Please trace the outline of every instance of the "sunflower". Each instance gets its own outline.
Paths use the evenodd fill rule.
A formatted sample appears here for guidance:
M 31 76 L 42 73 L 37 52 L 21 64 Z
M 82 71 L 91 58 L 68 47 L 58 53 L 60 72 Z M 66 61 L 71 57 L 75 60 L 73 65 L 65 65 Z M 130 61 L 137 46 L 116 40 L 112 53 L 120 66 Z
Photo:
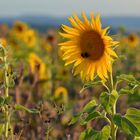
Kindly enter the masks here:
M 65 65 L 69 64 L 74 63 L 74 65 L 73 69 L 74 75 L 80 74 L 82 80 L 87 81 L 93 80 L 95 76 L 95 72 L 102 80 L 106 80 L 108 77 L 108 72 L 112 72 L 112 63 L 117 56 L 115 52 L 113 51 L 112 46 L 116 45 L 119 43 L 113 40 L 107 33 L 109 27 L 102 29 L 102 26 L 100 20 L 100 14 L 97 15 L 96 20 L 92 12 L 91 17 L 91 23 L 87 18 L 83 11 L 82 16 L 84 21 L 80 20 L 75 14 L 74 16 L 69 18 L 69 20 L 73 27 L 65 26 L 67 25 L 62 25 L 62 29 L 66 32 L 62 33 L 61 31 L 60 35 L 69 40 L 59 44 L 63 53 L 63 59 L 66 61 Z
M 134 34 L 136 33 L 133 33 L 129 34 L 127 38 L 127 42 L 130 46 L 131 47 L 136 47 L 139 43 L 139 39 L 138 35 Z
M 63 101 L 66 103 L 68 100 L 68 92 L 66 88 L 62 86 L 61 86 L 57 88 L 54 93 L 54 97 L 57 99 L 61 98 L 62 96 Z
M 0 44 L 4 47 L 8 46 L 7 45 L 7 42 L 5 38 L 0 38 Z
M 23 36 L 26 30 L 27 32 L 28 28 L 27 24 L 23 23 L 25 22 L 19 21 L 15 21 L 15 22 L 12 29 L 12 33 L 16 35 L 16 37 L 21 38 L 21 40 Z
M 38 76 L 40 80 L 42 80 L 46 79 L 46 67 L 44 62 L 34 53 L 30 53 L 28 61 L 31 69 L 31 72 L 34 74 L 38 73 Z
M 67 95 L 68 95 L 67 89 L 64 87 L 61 86 L 56 89 L 54 94 L 56 98 L 62 95 L 66 96 Z
M 36 35 L 34 31 L 34 30 L 31 29 L 25 32 L 24 40 L 23 38 L 24 42 L 28 45 L 27 46 L 31 48 L 34 47 L 35 43 L 36 45 Z

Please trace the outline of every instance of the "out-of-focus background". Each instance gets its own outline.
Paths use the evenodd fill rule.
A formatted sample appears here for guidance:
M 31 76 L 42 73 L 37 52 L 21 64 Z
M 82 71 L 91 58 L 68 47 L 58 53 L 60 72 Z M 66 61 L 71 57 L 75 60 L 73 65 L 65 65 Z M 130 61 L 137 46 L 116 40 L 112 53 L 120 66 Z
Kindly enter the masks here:
M 94 10 L 95 13 L 100 12 L 102 16 L 103 26 L 110 25 L 113 32 L 114 31 L 120 26 L 123 26 L 127 28 L 129 32 L 130 31 L 140 31 L 140 7 L 139 9 L 140 1 L 138 0 L 116 0 L 118 1 L 112 0 L 105 1 L 103 0 L 71 0 L 42 0 L 38 1 L 30 0 L 26 0 L 22 1 L 16 0 L 8 1 L 10 0 L 0 0 L 0 23 L 7 23 L 8 25 L 12 25 L 12 23 L 16 20 L 20 20 L 26 22 L 32 26 L 39 29 L 39 30 L 44 31 L 44 29 L 51 27 L 55 27 L 55 28 L 59 27 L 63 22 L 63 24 L 68 23 L 68 22 L 67 18 L 73 14 L 74 13 L 78 14 L 80 17 L 81 11 L 85 11 L 88 15 Z
M 99 103 L 99 96 L 101 92 L 105 91 L 104 87 L 100 85 L 95 85 L 91 82 L 84 86 L 94 85 L 82 91 L 84 83 L 80 80 L 79 76 L 74 77 L 71 71 L 73 67 L 69 66 L 64 66 L 64 61 L 62 61 L 62 53 L 58 44 L 64 40 L 58 33 L 58 31 L 64 32 L 63 31 L 60 24 L 66 24 L 71 26 L 67 18 L 76 13 L 80 18 L 83 10 L 90 19 L 90 14 L 93 10 L 95 14 L 99 12 L 101 15 L 101 19 L 103 27 L 110 26 L 109 36 L 110 34 L 113 39 L 119 41 L 120 43 L 116 50 L 118 57 L 113 66 L 113 77 L 116 82 L 116 77 L 120 74 L 133 74 L 137 80 L 140 80 L 140 4 L 140 0 L 0 0 L 0 42 L 3 46 L 8 48 L 8 61 L 10 64 L 9 72 L 11 77 L 14 77 L 14 81 L 11 81 L 11 88 L 8 94 L 14 99 L 11 105 L 20 104 L 28 108 L 26 111 L 13 113 L 11 116 L 12 136 L 14 140 L 48 140 L 47 137 L 51 140 L 78 140 L 81 132 L 91 125 L 96 130 L 100 130 L 105 124 L 105 122 L 101 120 L 94 120 L 82 127 L 78 122 L 74 125 L 68 125 L 73 115 L 81 111 L 85 104 L 93 98 Z M 122 92 L 121 87 L 125 88 L 123 92 L 128 95 L 121 96 L 117 104 L 117 113 L 125 114 L 127 107 L 133 107 L 140 108 L 140 91 L 137 87 L 136 91 L 129 89 L 134 87 L 129 83 L 130 87 L 125 84 L 127 83 L 120 83 L 117 91 Z M 134 137 L 118 131 L 117 140 L 132 139 Z M 0 87 L 4 77 L 3 69 L 0 69 Z M 27 110 L 29 109 L 38 109 L 40 113 L 36 114 L 33 110 Z M 0 95 L 4 93 L 0 88 Z M 2 118 L 0 118 L 0 127 L 3 122 L 1 122 Z M 0 117 L 2 117 L 1 112 L 0 113 Z M 1 132 L 0 134 L 0 140 L 1 138 Z

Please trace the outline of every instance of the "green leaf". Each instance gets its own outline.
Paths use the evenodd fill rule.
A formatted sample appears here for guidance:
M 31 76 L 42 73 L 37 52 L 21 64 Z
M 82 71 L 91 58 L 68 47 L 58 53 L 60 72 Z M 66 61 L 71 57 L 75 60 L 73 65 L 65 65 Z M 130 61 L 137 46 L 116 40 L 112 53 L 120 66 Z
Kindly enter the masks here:
M 5 99 L 3 96 L 0 96 L 0 106 L 4 105 Z
M 128 120 L 130 120 L 134 125 L 135 123 L 135 125 L 138 129 L 140 132 L 140 110 L 139 110 L 135 108 L 129 108 L 126 113 L 125 116 Z
M 88 129 L 81 133 L 79 140 L 108 140 L 110 136 L 110 129 L 111 131 L 110 126 L 106 125 L 108 126 L 104 126 L 102 130 L 100 131 L 93 130 L 92 128 L 88 128 Z
M 97 115 L 97 114 L 92 114 L 95 110 L 97 106 L 97 104 L 95 100 L 92 100 L 86 104 L 83 109 L 82 112 L 79 113 L 75 115 L 74 116 L 70 122 L 69 125 L 75 124 L 76 122 L 81 121 L 79 122 L 83 125 L 86 124 L 88 120 L 86 120 L 85 120 L 89 115 L 89 119 L 88 117 L 89 121 L 93 119 L 91 118 L 92 116 L 94 120 L 95 115 Z M 98 115 L 99 116 L 99 112 Z
M 124 88 L 120 90 L 120 94 L 122 95 L 127 94 L 133 94 L 134 93 L 134 89 Z
M 12 101 L 12 97 L 10 96 L 6 97 L 2 96 L 0 96 L 0 106 L 7 105 L 5 104 L 10 104 Z
M 80 92 L 80 93 L 84 91 L 86 89 L 94 86 L 95 85 L 100 85 L 101 83 L 101 81 L 92 81 L 90 82 L 89 82 L 85 84 L 84 85 Z
M 109 104 L 111 107 L 115 106 L 113 105 L 117 103 L 116 102 L 119 96 L 118 95 L 117 91 L 115 90 L 114 89 L 111 93 L 109 100 Z
M 140 85 L 140 82 L 136 80 L 136 78 L 132 75 L 121 74 L 120 76 L 117 76 L 117 80 L 120 81 L 125 81 L 132 84 L 136 85 Z
M 108 140 L 110 136 L 111 129 L 109 125 L 105 125 L 107 126 L 104 126 L 101 133 L 102 137 L 101 136 L 102 140 Z
M 110 93 L 112 94 L 108 94 L 107 92 L 103 92 L 100 96 L 100 99 L 101 103 L 105 110 L 106 111 L 110 114 L 112 113 L 112 109 L 114 105 L 115 104 L 116 104 L 118 97 L 119 97 L 117 92 L 118 91 L 114 90 Z
M 79 114 L 74 115 L 71 120 L 69 124 L 67 125 L 71 125 L 76 123 L 77 121 L 78 123 L 79 118 L 81 114 L 82 113 L 77 113 Z
M 16 104 L 15 106 L 15 110 L 27 111 L 29 113 L 39 113 L 39 110 L 35 109 L 29 109 L 24 106 L 20 105 L 21 104 Z
M 109 107 L 109 102 L 110 98 L 109 100 L 110 96 L 107 92 L 102 92 L 100 96 L 100 101 L 102 106 L 104 107 L 105 111 L 108 111 L 106 112 L 111 113 L 111 111 Z
M 134 140 L 140 140 L 140 137 L 134 137 Z
M 140 133 L 137 128 L 133 123 L 123 116 L 122 116 L 118 114 L 116 114 L 115 116 L 114 114 L 113 120 L 116 125 L 125 132 L 132 135 L 137 136 L 139 136 L 140 134 Z
M 12 102 L 13 98 L 10 96 L 9 96 L 5 98 L 5 104 L 10 104 Z
M 90 114 L 87 113 L 86 115 L 84 114 L 83 115 L 85 115 L 85 116 L 82 117 L 82 116 L 80 116 L 80 124 L 83 125 L 87 124 L 90 121 L 94 120 L 95 118 L 101 117 L 101 113 L 97 111 L 93 111 L 93 112 L 91 112 Z M 81 114 L 82 115 L 82 114 Z
M 82 112 L 86 112 L 89 113 L 94 110 L 97 106 L 97 104 L 95 100 L 91 100 L 90 102 L 85 105 Z
M 93 130 L 92 128 L 88 128 L 88 129 L 81 133 L 79 140 L 96 140 L 96 136 L 97 138 L 99 134 L 98 132 Z
M 15 86 L 15 82 L 14 79 L 10 79 L 9 82 L 8 88 L 9 86 L 9 88 L 13 88 Z
M 4 126 L 3 124 L 2 124 L 0 124 L 0 135 L 1 137 L 3 132 Z

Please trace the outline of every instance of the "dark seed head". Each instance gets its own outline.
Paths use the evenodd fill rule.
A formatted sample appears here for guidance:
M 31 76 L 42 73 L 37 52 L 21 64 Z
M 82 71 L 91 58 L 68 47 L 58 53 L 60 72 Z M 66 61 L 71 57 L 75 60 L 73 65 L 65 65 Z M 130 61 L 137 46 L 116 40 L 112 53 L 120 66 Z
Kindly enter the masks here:
M 89 53 L 85 52 L 80 54 L 82 55 L 81 56 L 84 58 L 88 58 L 90 56 Z
M 84 59 L 84 53 L 81 53 L 81 55 Z
M 49 120 L 45 120 L 44 123 L 50 123 L 50 118 Z

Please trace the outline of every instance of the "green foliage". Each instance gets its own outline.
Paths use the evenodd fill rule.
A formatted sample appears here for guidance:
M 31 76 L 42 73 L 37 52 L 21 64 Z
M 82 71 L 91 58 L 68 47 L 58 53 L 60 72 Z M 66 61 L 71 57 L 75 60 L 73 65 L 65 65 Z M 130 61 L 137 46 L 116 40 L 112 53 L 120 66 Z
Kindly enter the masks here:
M 1 136 L 3 132 L 4 126 L 3 124 L 0 124 L 0 136 Z
M 11 96 L 5 97 L 4 96 L 0 96 L 0 106 L 3 106 L 11 103 L 12 101 L 12 97 Z
M 111 114 L 114 112 L 112 111 L 114 104 L 116 104 L 116 102 L 119 96 L 118 95 L 117 91 L 114 90 L 110 93 L 112 94 L 110 94 L 106 92 L 102 92 L 100 96 L 100 100 L 101 104 L 107 113 L 108 112 L 110 114 Z
M 140 122 L 140 116 L 139 118 L 140 113 L 140 110 L 138 110 L 134 108 L 129 108 L 131 109 L 128 109 L 126 114 L 124 115 L 126 116 L 122 116 L 119 114 L 114 115 L 113 120 L 116 125 L 122 130 L 127 133 L 135 136 L 140 136 L 140 124 L 139 126 Z
M 140 82 L 136 80 L 136 78 L 132 75 L 120 74 L 122 75 L 117 76 L 117 80 L 121 82 L 121 81 L 125 81 L 134 85 L 140 85 Z
M 90 81 L 92 82 L 85 83 L 83 87 L 80 92 L 80 93 L 84 91 L 84 90 L 94 86 L 96 85 L 100 85 L 101 83 L 101 81 Z
M 126 113 L 125 116 L 128 120 L 130 120 L 138 129 L 140 133 L 140 110 L 139 110 L 135 108 L 129 108 Z
M 134 137 L 134 140 L 140 140 L 140 137 Z
M 119 92 L 121 94 L 119 95 L 128 94 L 133 94 L 134 93 L 134 89 L 138 86 L 140 86 L 140 82 L 132 75 L 121 74 L 120 76 L 117 76 L 117 82 L 119 83 L 123 81 L 125 81 L 127 84 L 125 87 L 121 88 Z
M 35 109 L 29 109 L 24 106 L 20 105 L 21 104 L 16 104 L 15 106 L 15 110 L 19 111 L 17 110 L 23 111 L 27 111 L 29 113 L 39 113 L 39 110 Z
M 111 132 L 110 126 L 107 125 L 106 127 L 105 125 L 101 131 L 96 131 L 91 128 L 89 128 L 83 132 L 82 132 L 80 136 L 80 140 L 108 140 L 110 136 L 110 130 Z
M 98 111 L 96 111 L 97 106 L 98 106 L 95 100 L 91 100 L 88 104 L 86 104 L 82 111 L 82 112 L 79 113 L 75 115 L 74 116 L 72 119 L 69 124 L 70 125 L 74 124 L 79 121 L 81 125 L 85 125 L 86 124 L 90 121 L 96 118 L 101 117 L 101 113 Z

